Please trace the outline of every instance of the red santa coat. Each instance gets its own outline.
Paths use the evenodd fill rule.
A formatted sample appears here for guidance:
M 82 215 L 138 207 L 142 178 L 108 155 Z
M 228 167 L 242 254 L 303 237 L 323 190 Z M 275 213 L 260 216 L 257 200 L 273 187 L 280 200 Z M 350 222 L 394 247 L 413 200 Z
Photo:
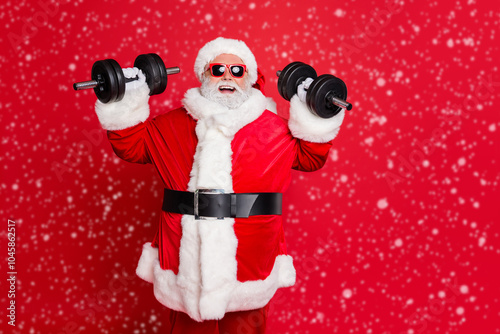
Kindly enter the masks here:
M 336 136 L 344 113 L 334 120 L 321 120 L 309 113 L 298 99 L 292 99 L 289 124 L 267 109 L 268 101 L 259 90 L 253 89 L 250 98 L 238 109 L 230 110 L 201 96 L 198 89 L 191 89 L 186 94 L 183 107 L 122 130 L 108 131 L 108 138 L 116 154 L 126 161 L 140 163 L 153 163 L 167 189 L 190 191 L 203 188 L 222 189 L 228 193 L 275 192 L 284 193 L 290 181 L 291 169 L 313 171 L 322 167 L 326 161 L 332 140 Z M 280 215 L 254 216 L 247 218 L 226 218 L 222 220 L 196 220 L 191 216 L 161 211 L 157 235 L 152 243 L 145 243 L 136 273 L 146 281 L 153 283 L 156 298 L 167 307 L 184 312 L 197 321 L 222 318 L 226 312 L 255 309 L 265 306 L 278 288 L 294 285 L 295 271 L 291 257 L 287 255 L 282 220 Z M 121 115 L 125 122 L 117 128 L 126 126 L 129 118 L 136 123 L 137 116 Z M 101 123 L 106 127 L 105 116 L 100 115 Z

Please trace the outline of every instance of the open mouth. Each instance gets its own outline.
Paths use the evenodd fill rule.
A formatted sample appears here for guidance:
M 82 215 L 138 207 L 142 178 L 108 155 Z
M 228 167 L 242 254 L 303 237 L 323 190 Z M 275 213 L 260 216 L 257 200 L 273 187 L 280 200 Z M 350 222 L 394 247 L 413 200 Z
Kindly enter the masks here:
M 219 91 L 224 94 L 232 94 L 235 90 L 235 88 L 230 86 L 224 85 L 223 85 L 219 87 Z

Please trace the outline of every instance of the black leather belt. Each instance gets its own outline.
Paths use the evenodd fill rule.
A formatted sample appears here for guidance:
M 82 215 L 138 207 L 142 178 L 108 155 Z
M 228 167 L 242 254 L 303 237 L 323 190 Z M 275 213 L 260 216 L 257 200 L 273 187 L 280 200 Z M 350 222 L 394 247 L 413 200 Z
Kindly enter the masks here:
M 282 193 L 224 193 L 223 190 L 211 189 L 200 189 L 194 192 L 189 192 L 164 189 L 164 196 L 162 209 L 167 212 L 194 215 L 196 219 L 202 219 L 205 217 L 212 217 L 221 219 L 225 217 L 240 218 L 245 218 L 256 215 L 281 215 L 282 211 Z

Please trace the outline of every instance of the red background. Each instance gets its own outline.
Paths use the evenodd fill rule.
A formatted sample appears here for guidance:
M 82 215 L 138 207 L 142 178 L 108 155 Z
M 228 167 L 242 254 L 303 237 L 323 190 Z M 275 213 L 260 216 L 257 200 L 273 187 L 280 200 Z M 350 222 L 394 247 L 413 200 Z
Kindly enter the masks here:
M 129 164 L 115 157 L 93 112 L 93 92 L 74 92 L 71 83 L 89 79 L 93 61 L 114 57 L 124 68 L 132 65 L 137 54 L 157 52 L 168 66 L 181 66 L 181 74 L 170 77 L 166 93 L 150 98 L 152 116 L 178 106 L 185 91 L 198 84 L 192 70 L 198 49 L 218 35 L 247 41 L 267 79 L 265 93 L 276 100 L 280 114 L 286 115 L 289 104 L 277 94 L 275 72 L 296 59 L 312 64 L 319 73 L 334 73 L 346 82 L 354 108 L 348 113 L 325 168 L 315 173 L 295 173 L 284 203 L 288 248 L 296 263 L 297 283 L 293 288 L 280 290 L 272 304 L 269 333 L 499 333 L 499 145 L 499 109 L 498 36 L 499 6 L 473 0 L 432 2 L 416 1 L 302 1 L 298 2 L 225 0 L 143 1 L 83 1 L 19 0 L 0 4 L 1 44 L 1 183 L 2 196 L 0 325 L 13 333 L 160 333 L 165 326 L 161 305 L 154 299 L 152 287 L 133 275 L 142 244 L 154 236 L 163 191 L 152 167 Z M 7 219 L 16 221 L 16 327 L 7 326 Z

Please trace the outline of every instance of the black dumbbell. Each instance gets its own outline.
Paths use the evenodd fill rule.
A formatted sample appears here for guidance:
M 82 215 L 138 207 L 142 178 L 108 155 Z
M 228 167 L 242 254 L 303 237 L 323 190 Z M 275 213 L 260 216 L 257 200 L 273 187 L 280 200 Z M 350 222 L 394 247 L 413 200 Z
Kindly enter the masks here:
M 285 67 L 282 71 L 277 71 L 278 81 L 278 90 L 281 96 L 289 101 L 296 93 L 299 85 L 308 78 L 312 78 L 313 81 L 307 90 L 306 99 L 306 104 L 313 113 L 322 118 L 330 118 L 336 115 L 343 109 L 352 110 L 352 104 L 346 101 L 347 95 L 347 89 L 345 84 L 341 79 L 329 74 L 325 74 L 318 77 L 315 70 L 310 65 L 300 62 L 292 62 Z
M 116 60 L 112 59 L 106 59 L 95 62 L 92 67 L 91 76 L 92 80 L 83 82 L 74 83 L 72 87 L 76 90 L 80 90 L 93 88 L 98 99 L 103 103 L 117 102 L 121 100 L 125 93 L 125 86 L 127 82 L 138 80 L 138 77 L 134 78 L 125 78 L 122 69 Z M 144 74 L 150 91 L 149 95 L 154 95 L 163 93 L 166 88 L 168 80 L 168 75 L 180 73 L 180 68 L 176 67 L 166 68 L 161 57 L 153 53 L 138 55 L 133 66 L 140 69 Z

